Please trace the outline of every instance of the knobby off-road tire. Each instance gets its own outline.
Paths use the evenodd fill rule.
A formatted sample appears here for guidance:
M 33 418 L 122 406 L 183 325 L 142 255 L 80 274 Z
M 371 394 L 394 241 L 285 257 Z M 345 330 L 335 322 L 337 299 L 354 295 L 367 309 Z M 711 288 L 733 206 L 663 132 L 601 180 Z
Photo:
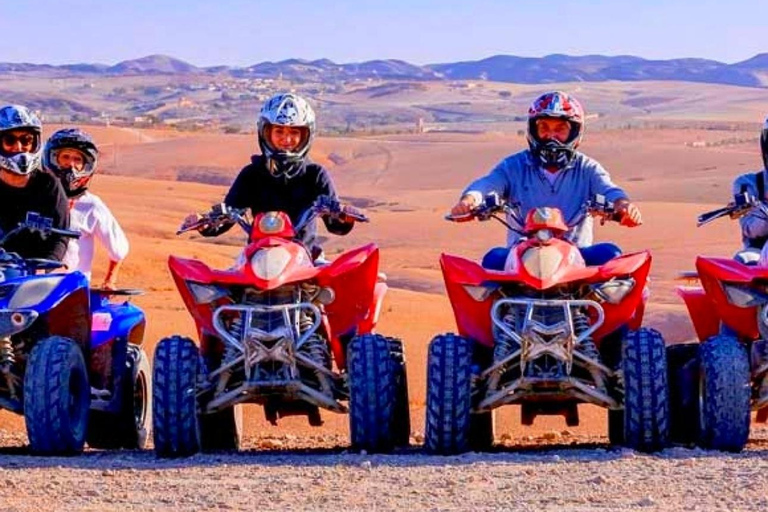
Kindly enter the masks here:
M 73 454 L 82 452 L 85 441 L 90 400 L 90 389 L 84 357 L 79 346 L 70 339 L 58 336 L 52 336 L 41 340 L 32 349 L 27 364 L 24 379 L 24 414 L 31 451 L 35 453 L 53 455 Z
M 153 387 L 153 427 L 155 451 L 159 457 L 183 457 L 197 453 L 201 448 L 201 430 L 196 395 L 196 382 L 199 366 L 199 349 L 191 339 L 179 336 L 161 339 L 157 346 L 154 358 Z
M 118 414 L 92 410 L 89 415 L 87 441 L 90 447 L 104 449 L 145 449 L 150 434 L 152 421 L 152 375 L 147 355 L 139 346 L 129 345 L 126 366 L 121 387 L 122 399 L 121 408 Z
M 710 338 L 702 344 L 699 352 L 700 362 L 700 417 L 700 435 L 699 442 L 702 447 L 725 451 L 738 452 L 743 449 L 748 439 L 750 424 L 750 372 L 748 356 L 744 346 L 733 336 L 719 335 Z
M 637 451 L 650 452 L 660 450 L 667 446 L 669 438 L 669 395 L 667 375 L 665 341 L 658 331 L 646 327 L 635 331 L 630 331 L 624 339 L 622 363 L 623 367 L 625 392 L 624 417 L 624 445 Z
M 371 452 L 390 452 L 395 444 L 394 418 L 396 395 L 396 366 L 390 350 L 390 344 L 386 337 L 376 334 L 366 334 L 354 337 L 348 346 L 347 357 L 350 396 L 349 401 L 351 442 L 353 449 Z
M 389 337 L 388 340 L 395 367 L 395 401 L 393 411 L 393 426 L 394 446 L 399 448 L 408 446 L 410 441 L 411 425 L 410 418 L 409 397 L 406 365 L 402 342 L 400 339 Z
M 425 434 L 425 449 L 431 453 L 444 455 L 462 453 L 470 449 L 471 374 L 472 354 L 472 346 L 470 340 L 453 334 L 446 334 L 435 337 L 429 345 L 427 381 L 427 396 Z

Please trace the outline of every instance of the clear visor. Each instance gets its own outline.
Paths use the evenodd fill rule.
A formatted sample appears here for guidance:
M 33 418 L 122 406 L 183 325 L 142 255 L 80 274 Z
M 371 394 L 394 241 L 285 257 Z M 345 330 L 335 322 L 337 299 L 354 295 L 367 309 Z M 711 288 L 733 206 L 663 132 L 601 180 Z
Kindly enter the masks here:
M 307 145 L 310 135 L 310 131 L 308 127 L 304 126 L 293 126 L 273 124 L 268 124 L 264 130 L 264 135 L 265 141 L 274 152 L 298 153 Z

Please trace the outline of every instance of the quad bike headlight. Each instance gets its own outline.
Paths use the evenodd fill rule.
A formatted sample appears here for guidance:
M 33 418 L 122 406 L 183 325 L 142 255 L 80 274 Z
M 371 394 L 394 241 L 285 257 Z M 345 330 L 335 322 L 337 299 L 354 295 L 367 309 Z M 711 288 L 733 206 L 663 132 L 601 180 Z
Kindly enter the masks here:
M 29 308 L 37 305 L 44 301 L 56 288 L 64 278 L 64 275 L 59 274 L 46 277 L 42 277 L 19 283 L 8 304 L 8 308 L 13 309 Z
M 214 301 L 227 295 L 227 291 L 215 285 L 205 284 L 188 281 L 187 285 L 194 299 L 197 304 L 206 304 Z
M 529 275 L 542 280 L 550 278 L 553 276 L 563 262 L 563 256 L 557 247 L 543 246 L 529 248 L 522 256 L 522 260 L 523 266 Z
M 278 277 L 287 267 L 291 259 L 291 255 L 287 249 L 278 246 L 259 250 L 252 257 L 250 262 L 251 268 L 256 276 L 261 279 L 268 280 Z
M 745 308 L 757 306 L 768 303 L 768 295 L 765 290 L 759 290 L 749 285 L 730 283 L 723 283 L 722 286 L 728 301 L 735 306 Z
M 634 288 L 636 284 L 634 278 L 627 278 L 625 279 L 613 279 L 609 281 L 592 287 L 592 291 L 600 301 L 612 304 L 619 304 Z

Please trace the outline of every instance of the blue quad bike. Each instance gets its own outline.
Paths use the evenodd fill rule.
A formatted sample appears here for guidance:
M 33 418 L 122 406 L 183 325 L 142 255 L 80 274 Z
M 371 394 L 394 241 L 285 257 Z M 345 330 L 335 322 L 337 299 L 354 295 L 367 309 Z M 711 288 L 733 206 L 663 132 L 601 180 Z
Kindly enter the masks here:
M 60 261 L 23 257 L 2 248 L 6 241 L 24 231 L 36 232 L 45 237 L 55 234 L 75 238 L 80 235 L 76 232 L 53 228 L 51 220 L 30 212 L 24 222 L 0 238 L 0 407 L 24 415 L 31 451 L 40 454 L 72 454 L 82 452 L 86 439 L 93 448 L 139 448 L 144 446 L 151 421 L 149 408 L 150 372 L 146 356 L 141 348 L 145 323 L 142 311 L 128 303 L 114 304 L 107 301 L 110 294 L 133 294 L 133 291 L 114 292 L 90 291 L 87 278 L 81 272 L 49 273 L 64 266 Z

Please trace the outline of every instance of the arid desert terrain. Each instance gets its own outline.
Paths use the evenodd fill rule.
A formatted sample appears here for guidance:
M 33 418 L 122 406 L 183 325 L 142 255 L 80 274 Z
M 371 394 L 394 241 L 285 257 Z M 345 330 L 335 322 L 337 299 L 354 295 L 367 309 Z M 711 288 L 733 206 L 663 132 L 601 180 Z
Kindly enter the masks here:
M 423 430 L 426 349 L 431 336 L 456 329 L 444 292 L 437 258 L 444 251 L 479 259 L 487 248 L 503 243 L 505 232 L 497 223 L 450 224 L 442 219 L 468 181 L 485 172 L 506 155 L 525 147 L 525 137 L 515 130 L 466 134 L 442 132 L 345 138 L 318 138 L 311 156 L 329 167 L 342 198 L 366 211 L 372 222 L 358 226 L 346 237 L 329 236 L 325 245 L 330 257 L 347 248 L 375 241 L 382 249 L 382 270 L 388 275 L 390 287 L 378 331 L 404 339 L 409 369 L 414 448 L 402 454 L 379 456 L 347 453 L 347 417 L 327 413 L 322 428 L 309 427 L 303 418 L 287 418 L 275 428 L 264 421 L 260 407 L 246 406 L 245 450 L 239 454 L 203 455 L 176 461 L 157 461 L 151 451 L 114 453 L 90 451 L 78 458 L 28 457 L 22 418 L 0 410 L 0 510 L 197 510 L 273 508 L 379 510 L 400 509 L 633 510 L 741 510 L 765 508 L 768 479 L 768 429 L 755 425 L 747 450 L 738 456 L 675 448 L 654 456 L 608 448 L 605 411 L 582 406 L 580 426 L 568 428 L 560 417 L 538 417 L 533 427 L 520 426 L 518 407 L 501 409 L 497 424 L 498 452 L 445 458 L 420 455 L 418 448 Z M 652 293 L 645 323 L 662 331 L 670 344 L 692 339 L 694 333 L 675 291 L 677 272 L 692 269 L 696 254 L 730 255 L 740 246 L 737 224 L 726 219 L 698 229 L 695 215 L 729 201 L 732 178 L 760 166 L 757 131 L 768 93 L 751 89 L 753 98 L 737 106 L 714 103 L 713 115 L 701 122 L 692 106 L 684 105 L 656 119 L 658 126 L 588 128 L 581 150 L 600 160 L 642 209 L 645 225 L 631 230 L 614 225 L 597 226 L 597 239 L 616 241 L 626 252 L 649 248 L 653 252 Z M 255 136 L 96 127 L 87 127 L 102 147 L 101 172 L 92 188 L 109 204 L 129 235 L 132 249 L 121 274 L 121 285 L 147 291 L 135 300 L 149 316 L 144 348 L 151 353 L 158 339 L 174 333 L 194 335 L 194 327 L 167 272 L 168 254 L 200 258 L 212 266 L 228 266 L 244 241 L 236 232 L 214 240 L 193 235 L 175 236 L 175 230 L 187 212 L 202 211 L 225 196 L 226 186 L 257 149 Z M 100 254 L 94 280 L 103 275 L 104 259 Z M 726 106 L 734 111 L 730 125 Z M 701 94 L 714 94 L 701 85 Z

